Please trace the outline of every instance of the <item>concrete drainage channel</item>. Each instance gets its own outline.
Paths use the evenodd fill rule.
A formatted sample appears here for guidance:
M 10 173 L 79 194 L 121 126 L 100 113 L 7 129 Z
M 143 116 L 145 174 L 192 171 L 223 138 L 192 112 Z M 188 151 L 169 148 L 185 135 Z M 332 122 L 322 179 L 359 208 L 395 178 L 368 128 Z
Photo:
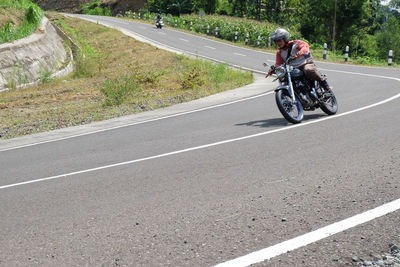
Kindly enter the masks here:
M 44 17 L 40 26 L 36 32 L 28 37 L 10 43 L 0 44 L 0 92 L 6 91 L 17 88 L 21 88 L 39 83 L 42 77 L 45 76 L 50 79 L 64 76 L 73 71 L 73 52 L 70 48 L 67 54 L 65 50 L 63 42 L 68 37 L 57 27 L 52 25 L 48 19 Z M 59 67 L 65 65 L 65 67 Z

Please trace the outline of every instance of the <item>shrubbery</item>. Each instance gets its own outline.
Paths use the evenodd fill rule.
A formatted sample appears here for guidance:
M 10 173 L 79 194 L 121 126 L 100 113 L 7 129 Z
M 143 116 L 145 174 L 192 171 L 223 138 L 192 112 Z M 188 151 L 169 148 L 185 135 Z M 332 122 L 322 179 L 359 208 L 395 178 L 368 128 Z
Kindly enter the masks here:
M 100 0 L 96 0 L 89 3 L 85 4 L 81 6 L 81 12 L 84 14 L 92 15 L 111 16 L 112 14 L 112 13 L 109 7 L 105 6 Z
M 0 25 L 0 43 L 9 42 L 14 40 L 23 38 L 33 33 L 40 24 L 43 17 L 43 12 L 37 5 L 33 3 L 29 0 L 0 0 L 0 8 L 6 11 L 14 9 L 21 10 L 25 13 L 25 18 L 21 22 L 21 23 L 18 27 L 10 20 L 4 25 Z

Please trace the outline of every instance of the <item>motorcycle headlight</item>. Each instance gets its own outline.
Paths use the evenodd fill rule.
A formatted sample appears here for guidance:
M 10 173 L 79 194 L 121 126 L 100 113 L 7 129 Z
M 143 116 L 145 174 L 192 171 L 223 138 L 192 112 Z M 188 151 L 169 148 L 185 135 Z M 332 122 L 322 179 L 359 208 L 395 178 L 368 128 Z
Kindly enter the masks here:
M 275 69 L 277 70 L 275 71 L 277 76 L 279 77 L 277 78 L 281 78 L 285 76 L 286 72 L 284 68 L 283 67 L 279 67 Z

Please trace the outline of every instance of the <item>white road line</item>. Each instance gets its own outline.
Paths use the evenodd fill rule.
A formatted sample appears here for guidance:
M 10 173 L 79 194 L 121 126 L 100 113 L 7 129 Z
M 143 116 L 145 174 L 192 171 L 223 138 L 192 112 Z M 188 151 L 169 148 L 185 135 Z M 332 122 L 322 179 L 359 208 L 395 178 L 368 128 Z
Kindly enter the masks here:
M 188 40 L 181 38 L 178 39 L 185 42 L 190 42 Z
M 1 152 L 23 148 L 43 144 L 50 143 L 83 136 L 102 132 L 135 125 L 169 118 L 183 115 L 204 110 L 209 108 L 213 108 L 234 103 L 241 101 L 245 101 L 253 98 L 263 96 L 267 94 L 263 94 L 253 97 L 247 98 L 237 101 L 235 101 L 202 109 L 192 110 L 194 111 L 180 113 L 173 115 L 167 116 L 135 123 L 131 123 L 114 127 L 107 128 L 95 131 L 79 134 L 68 136 L 69 137 L 58 138 L 50 140 L 23 145 L 13 147 L 5 149 L 0 150 Z M 320 69 L 323 70 L 333 72 L 338 72 L 347 74 L 351 74 L 365 76 L 371 76 L 379 78 L 391 79 L 393 80 L 400 81 L 399 79 L 392 77 L 381 76 L 377 75 L 373 75 L 355 72 L 341 71 L 326 69 Z M 107 27 L 116 28 L 112 26 L 97 20 L 96 20 L 83 16 L 85 19 L 94 23 L 99 23 Z M 216 61 L 221 63 L 225 63 L 227 62 L 217 60 L 203 56 L 205 58 Z M 125 34 L 129 35 L 128 31 L 120 28 L 119 30 Z M 76 16 L 68 14 L 66 16 L 77 17 L 83 17 L 81 16 Z M 257 70 L 251 69 L 247 69 L 254 72 L 261 72 Z M 146 29 L 146 28 L 142 26 L 138 26 L 139 28 Z M 221 44 L 226 44 L 216 41 L 214 42 Z M 258 52 L 258 51 L 245 48 L 245 49 Z M 244 68 L 240 66 L 234 65 L 236 67 L 240 68 Z M 144 24 L 139 22 L 135 22 L 139 24 Z M 271 60 L 267 60 L 267 61 L 275 62 Z M 233 45 L 227 44 L 228 45 L 234 47 Z M 169 29 L 173 32 L 175 30 Z M 185 52 L 191 54 L 195 55 L 189 52 Z M 207 38 L 199 37 L 205 39 Z
M 210 49 L 215 50 L 216 48 L 209 46 L 203 46 Z
M 219 264 L 214 267 L 236 267 L 249 266 L 249 265 L 264 261 L 296 249 L 318 241 L 325 238 L 338 233 L 385 215 L 400 209 L 400 199 L 398 199 L 377 207 L 373 209 L 335 223 L 283 242 L 267 248 L 256 251 L 244 256 Z
M 163 32 L 161 32 L 159 31 L 158 34 L 165 35 L 167 34 Z
M 259 133 L 242 137 L 225 140 L 218 142 L 203 145 L 175 151 L 144 158 L 123 162 L 79 171 L 43 178 L 27 181 L 19 183 L 11 184 L 0 186 L 0 190 L 21 185 L 34 183 L 66 177 L 111 168 L 120 166 L 127 165 L 150 160 L 184 153 L 202 149 L 221 145 L 236 142 L 253 138 L 267 135 L 279 132 L 287 131 L 295 128 L 302 127 L 312 124 L 345 116 L 368 109 L 387 103 L 396 99 L 400 98 L 400 92 L 399 94 L 379 102 L 366 106 L 353 110 L 332 116 L 328 116 L 314 121 L 310 121 L 299 124 L 297 124 Z M 399 81 L 400 79 L 395 79 Z
M 39 142 L 18 146 L 13 147 L 0 150 L 0 152 L 3 152 L 27 147 L 54 142 L 73 138 L 78 137 L 94 134 L 107 131 L 112 130 L 123 128 L 155 121 L 171 118 L 185 115 L 202 111 L 212 109 L 229 105 L 261 97 L 274 93 L 273 91 L 245 98 L 224 103 L 206 107 L 193 110 L 179 113 L 160 117 L 132 123 L 116 126 L 89 132 L 80 134 L 73 135 L 66 137 L 60 138 Z
M 236 55 L 245 57 L 246 55 L 238 53 L 235 52 L 234 54 Z

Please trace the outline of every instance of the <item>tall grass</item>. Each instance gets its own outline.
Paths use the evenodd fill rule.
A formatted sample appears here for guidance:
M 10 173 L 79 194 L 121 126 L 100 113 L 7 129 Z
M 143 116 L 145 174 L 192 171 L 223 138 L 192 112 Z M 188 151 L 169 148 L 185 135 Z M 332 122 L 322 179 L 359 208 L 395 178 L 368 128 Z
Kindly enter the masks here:
M 74 39 L 80 49 L 77 53 L 75 60 L 75 70 L 73 75 L 76 77 L 92 77 L 94 73 L 99 57 L 98 53 L 96 53 L 95 49 L 89 44 L 87 40 L 80 35 L 79 30 L 69 27 L 61 17 L 59 17 L 53 21 L 55 23 L 66 31 L 67 31 L 70 36 Z
M 24 16 L 21 20 L 21 24 L 17 27 L 10 19 L 6 24 L 0 26 L 0 43 L 8 42 L 26 37 L 33 33 L 40 24 L 44 14 L 42 10 L 35 4 L 28 0 L 0 0 L 0 10 L 3 10 L 4 14 L 12 10 L 20 10 L 24 12 Z

